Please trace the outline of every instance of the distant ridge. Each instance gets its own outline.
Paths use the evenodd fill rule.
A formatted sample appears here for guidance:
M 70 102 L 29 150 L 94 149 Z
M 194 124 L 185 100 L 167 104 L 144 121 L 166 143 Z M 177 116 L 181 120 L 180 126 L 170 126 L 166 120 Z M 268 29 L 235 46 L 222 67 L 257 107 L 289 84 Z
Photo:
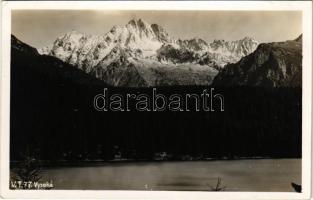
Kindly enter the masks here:
M 217 72 L 227 64 L 235 62 L 252 52 L 256 49 L 258 42 L 253 39 L 248 37 L 235 41 L 216 40 L 210 44 L 199 38 L 193 38 L 189 40 L 176 39 L 168 34 L 165 29 L 157 24 L 150 24 L 141 19 L 132 19 L 124 26 L 113 26 L 109 32 L 98 36 L 87 35 L 76 31 L 72 31 L 56 39 L 51 47 L 45 47 L 38 50 L 41 54 L 51 55 L 58 58 L 65 62 L 76 66 L 86 72 L 93 75 L 107 83 L 117 86 L 129 86 L 133 87 L 150 86 L 175 85 L 210 85 Z M 138 83 L 120 79 L 121 76 L 125 77 L 130 76 L 137 77 Z M 118 64 L 122 66 L 120 68 L 111 66 Z

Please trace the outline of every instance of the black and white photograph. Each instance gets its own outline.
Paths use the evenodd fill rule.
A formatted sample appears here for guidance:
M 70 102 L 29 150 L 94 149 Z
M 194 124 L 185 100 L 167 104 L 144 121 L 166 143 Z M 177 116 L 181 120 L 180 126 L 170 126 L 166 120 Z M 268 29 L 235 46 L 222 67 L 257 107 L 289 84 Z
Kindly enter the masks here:
M 40 190 L 152 191 L 243 192 L 274 192 L 303 193 L 303 107 L 303 88 L 308 86 L 303 84 L 304 71 L 303 58 L 304 47 L 303 10 L 197 10 L 71 9 L 17 9 L 11 11 L 10 30 L 10 64 L 9 166 L 9 191 Z

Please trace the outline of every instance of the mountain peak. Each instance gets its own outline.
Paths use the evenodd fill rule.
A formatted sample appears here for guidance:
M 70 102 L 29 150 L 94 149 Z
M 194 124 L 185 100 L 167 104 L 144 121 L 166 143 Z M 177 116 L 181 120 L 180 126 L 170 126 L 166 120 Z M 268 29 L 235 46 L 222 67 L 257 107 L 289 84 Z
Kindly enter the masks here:
M 78 36 L 84 35 L 84 34 L 76 30 L 72 29 L 71 31 L 66 33 L 65 35 L 68 36 L 75 36 L 80 35 Z
M 254 38 L 247 36 L 246 36 L 241 40 L 254 40 Z
M 301 41 L 302 43 L 302 34 L 300 34 L 295 40 L 295 41 L 300 42 Z
M 138 19 L 134 18 L 130 20 L 126 26 L 126 27 L 129 31 L 133 32 L 133 29 L 135 29 L 135 31 L 139 31 L 136 33 L 137 35 L 138 33 L 141 38 L 143 36 L 150 39 L 158 41 L 162 43 L 167 43 L 171 41 L 173 41 L 172 40 L 169 35 L 165 30 L 164 28 L 159 25 L 154 23 L 152 24 L 149 23 L 140 18 Z M 136 34 L 134 33 L 131 34 L 135 35 Z
M 51 48 L 43 48 L 38 51 L 42 54 L 49 54 L 69 63 L 74 64 L 88 72 L 100 63 L 107 63 L 111 62 L 111 58 L 115 57 L 115 54 L 123 54 L 118 49 L 124 49 L 130 57 L 142 58 L 147 59 L 158 60 L 160 53 L 176 54 L 182 62 L 198 62 L 202 65 L 211 65 L 214 63 L 221 67 L 228 63 L 232 63 L 236 62 L 241 58 L 254 51 L 257 44 L 254 42 L 240 40 L 234 41 L 216 40 L 210 44 L 198 37 L 183 40 L 174 38 L 169 35 L 163 27 L 155 23 L 149 23 L 140 18 L 132 18 L 124 25 L 119 25 L 113 26 L 109 32 L 99 36 L 94 36 L 81 33 L 79 31 L 73 30 L 55 40 Z M 175 62 L 171 56 L 165 59 L 171 62 Z M 170 45 L 171 49 L 161 48 L 165 45 Z M 247 36 L 245 39 L 249 39 Z
M 134 18 L 130 20 L 127 24 L 129 24 L 135 26 L 137 25 L 137 19 Z
M 85 36 L 86 36 L 86 35 L 80 32 L 75 30 L 72 30 L 68 32 L 63 35 L 59 36 L 56 41 L 63 41 L 67 40 L 68 41 L 73 41 L 77 43 L 79 43 L 79 40 Z
M 207 45 L 207 42 L 202 39 L 198 37 L 195 37 L 191 39 L 188 41 L 198 42 L 199 43 L 203 43 Z
M 128 22 L 131 23 L 138 23 L 145 22 L 143 19 L 139 18 L 133 18 Z
M 242 41 L 256 41 L 254 38 L 247 36 L 243 37 L 242 39 L 234 40 L 232 41 L 236 42 L 237 40 L 237 42 Z M 214 39 L 213 43 L 220 44 L 228 42 L 229 42 L 231 41 L 226 41 L 223 39 Z
M 223 39 L 214 39 L 213 43 L 221 44 L 226 42 L 225 41 L 224 39 Z
M 145 29 L 151 26 L 150 25 L 150 24 L 140 18 L 138 19 L 135 18 L 131 19 L 128 23 L 128 24 L 134 26 L 132 27 L 142 28 L 140 29 Z

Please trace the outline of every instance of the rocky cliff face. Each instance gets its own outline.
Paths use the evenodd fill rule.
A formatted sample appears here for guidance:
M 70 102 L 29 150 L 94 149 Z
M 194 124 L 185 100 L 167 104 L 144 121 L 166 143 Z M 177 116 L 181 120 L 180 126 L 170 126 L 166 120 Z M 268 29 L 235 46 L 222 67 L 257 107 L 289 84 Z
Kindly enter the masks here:
M 200 75 L 199 80 L 205 80 L 204 82 L 196 81 L 198 85 L 206 85 L 210 84 L 216 74 L 225 64 L 235 62 L 244 56 L 252 52 L 259 43 L 250 38 L 244 38 L 241 40 L 228 42 L 226 41 L 215 41 L 210 44 L 199 38 L 187 40 L 183 40 L 172 37 L 160 26 L 156 24 L 150 24 L 140 19 L 130 21 L 124 26 L 115 26 L 107 33 L 103 35 L 97 36 L 86 35 L 75 31 L 70 32 L 56 39 L 51 48 L 47 47 L 40 49 L 38 53 L 54 56 L 87 72 L 106 82 L 117 86 L 125 84 L 129 81 L 124 81 L 119 78 L 109 78 L 107 75 L 108 67 L 119 63 L 120 69 L 116 66 L 113 71 L 110 69 L 110 77 L 115 76 L 119 76 L 121 71 L 129 75 L 136 72 L 140 75 L 142 80 L 136 85 L 140 87 L 143 83 L 152 86 L 170 82 L 180 85 L 190 84 L 194 82 L 193 80 L 179 79 L 180 75 L 186 73 L 186 71 L 193 71 Z M 176 80 L 171 81 L 165 80 L 160 81 L 161 77 L 155 78 L 155 71 L 160 71 L 156 74 L 163 74 L 166 78 L 170 74 L 172 75 L 173 70 L 177 73 Z M 152 63 L 160 68 L 156 68 L 150 65 Z M 203 79 L 208 75 L 210 76 L 208 80 Z M 132 63 L 131 67 L 124 66 L 131 66 L 127 63 Z M 145 67 L 141 67 L 144 62 Z M 158 78 L 159 82 L 154 82 Z M 136 83 L 131 85 L 135 87 Z
M 256 50 L 251 54 L 242 58 L 238 63 L 227 65 L 215 78 L 213 83 L 214 85 L 233 86 L 239 86 L 237 85 L 247 86 L 280 87 L 297 87 L 301 86 L 302 82 L 302 34 L 297 39 L 290 41 L 269 43 L 265 44 L 260 44 Z

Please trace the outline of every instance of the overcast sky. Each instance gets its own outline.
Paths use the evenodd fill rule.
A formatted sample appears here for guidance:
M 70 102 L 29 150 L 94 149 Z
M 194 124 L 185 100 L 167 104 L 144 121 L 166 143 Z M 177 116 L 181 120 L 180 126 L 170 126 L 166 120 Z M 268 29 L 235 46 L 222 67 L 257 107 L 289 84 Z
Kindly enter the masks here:
M 40 11 L 36 10 L 23 11 L 12 11 L 12 33 L 24 42 L 38 48 L 51 44 L 57 37 L 66 33 L 72 30 L 76 30 L 83 33 L 100 35 L 106 33 L 115 25 L 125 25 L 133 18 L 137 19 L 141 18 L 149 23 L 156 23 L 162 26 L 173 37 L 184 39 L 198 37 L 210 42 L 215 39 L 236 40 L 247 36 L 255 38 L 258 42 L 264 42 L 281 41 L 295 39 L 298 35 L 302 33 L 302 15 L 300 11 L 87 11 L 73 11 L 65 10 L 61 11 L 43 10 Z

